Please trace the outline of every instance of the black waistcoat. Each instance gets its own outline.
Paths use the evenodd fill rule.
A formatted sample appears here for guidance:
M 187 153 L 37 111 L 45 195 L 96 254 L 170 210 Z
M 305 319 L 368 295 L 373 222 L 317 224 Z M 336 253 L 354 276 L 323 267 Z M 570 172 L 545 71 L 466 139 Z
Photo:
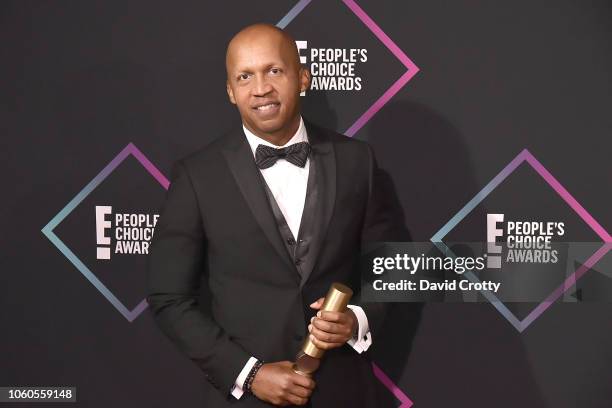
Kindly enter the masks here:
M 314 267 L 316 260 L 309 250 L 314 237 L 320 234 L 322 226 L 321 205 L 322 200 L 320 198 L 322 185 L 317 167 L 317 161 L 316 154 L 313 150 L 308 158 L 310 162 L 305 201 L 297 238 L 295 239 L 274 197 L 261 172 L 259 172 L 276 221 L 277 227 L 282 238 L 285 246 L 300 276 L 300 287 L 302 287 L 308 278 Z

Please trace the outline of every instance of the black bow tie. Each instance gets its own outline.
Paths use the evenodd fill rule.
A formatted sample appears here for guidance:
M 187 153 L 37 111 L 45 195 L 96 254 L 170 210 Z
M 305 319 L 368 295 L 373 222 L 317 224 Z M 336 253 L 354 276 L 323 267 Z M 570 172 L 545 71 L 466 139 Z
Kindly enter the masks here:
M 257 146 L 255 154 L 255 161 L 258 168 L 265 169 L 274 165 L 279 158 L 283 158 L 289 162 L 299 167 L 304 167 L 306 163 L 309 154 L 311 150 L 311 145 L 307 142 L 299 142 L 283 148 L 276 148 L 261 144 Z

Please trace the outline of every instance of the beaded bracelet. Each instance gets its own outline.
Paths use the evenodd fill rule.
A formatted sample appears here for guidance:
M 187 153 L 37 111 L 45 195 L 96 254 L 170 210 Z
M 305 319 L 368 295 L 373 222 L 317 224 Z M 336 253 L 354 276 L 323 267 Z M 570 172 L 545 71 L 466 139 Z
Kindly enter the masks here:
M 245 380 L 243 385 L 243 389 L 247 392 L 251 392 L 251 386 L 254 380 L 256 374 L 261 367 L 264 363 L 262 361 L 258 360 L 257 360 L 251 369 Z

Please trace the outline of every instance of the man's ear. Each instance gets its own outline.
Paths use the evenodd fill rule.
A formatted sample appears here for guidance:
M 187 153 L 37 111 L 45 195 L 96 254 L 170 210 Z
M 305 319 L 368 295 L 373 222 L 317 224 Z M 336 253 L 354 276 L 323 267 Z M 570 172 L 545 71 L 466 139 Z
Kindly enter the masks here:
M 300 92 L 304 92 L 310 88 L 311 80 L 311 74 L 308 68 L 306 68 L 302 66 L 300 69 Z
M 235 105 L 236 103 L 236 101 L 233 92 L 229 83 L 229 81 L 226 81 L 226 89 L 230 102 Z

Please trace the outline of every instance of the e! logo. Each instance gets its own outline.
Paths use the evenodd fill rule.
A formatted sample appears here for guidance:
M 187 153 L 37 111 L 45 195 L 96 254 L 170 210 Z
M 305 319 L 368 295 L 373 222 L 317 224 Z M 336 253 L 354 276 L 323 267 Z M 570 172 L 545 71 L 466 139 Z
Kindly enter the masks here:
M 95 206 L 96 220 L 96 239 L 97 245 L 111 245 L 111 239 L 105 235 L 105 231 L 111 228 L 111 221 L 106 221 L 105 216 L 112 213 L 112 206 Z M 97 246 L 97 259 L 110 260 L 110 247 Z
M 503 237 L 503 229 L 497 228 L 497 222 L 504 222 L 504 214 L 487 214 L 487 251 L 488 255 L 487 260 L 487 268 L 501 269 L 501 255 L 495 255 L 491 256 L 491 254 L 501 254 L 502 250 L 502 247 L 496 243 L 496 237 Z

